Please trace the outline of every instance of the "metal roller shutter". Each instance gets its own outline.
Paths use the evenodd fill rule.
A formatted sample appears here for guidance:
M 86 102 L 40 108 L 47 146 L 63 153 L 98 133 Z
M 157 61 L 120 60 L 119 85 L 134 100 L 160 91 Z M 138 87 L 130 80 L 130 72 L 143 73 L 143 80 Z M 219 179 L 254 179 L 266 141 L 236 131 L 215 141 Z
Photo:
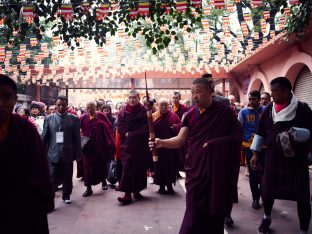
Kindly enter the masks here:
M 294 94 L 298 97 L 299 101 L 301 101 L 306 102 L 312 109 L 312 74 L 308 67 L 306 65 L 301 71 L 296 79 L 294 87 Z

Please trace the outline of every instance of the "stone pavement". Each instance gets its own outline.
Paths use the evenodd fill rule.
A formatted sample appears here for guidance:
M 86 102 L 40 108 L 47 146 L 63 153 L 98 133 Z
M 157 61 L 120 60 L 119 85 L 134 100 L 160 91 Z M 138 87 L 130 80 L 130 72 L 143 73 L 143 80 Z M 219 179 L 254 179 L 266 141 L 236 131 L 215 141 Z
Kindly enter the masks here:
M 150 184 L 142 193 L 145 198 L 140 201 L 135 201 L 129 205 L 123 206 L 117 203 L 117 197 L 123 194 L 110 188 L 106 191 L 101 190 L 101 185 L 93 186 L 93 195 L 87 198 L 81 197 L 85 189 L 82 181 L 75 178 L 74 183 L 73 193 L 71 197 L 73 203 L 69 205 L 62 204 L 61 196 L 61 192 L 57 192 L 55 200 L 56 210 L 49 214 L 49 225 L 51 234 L 126 234 L 157 233 L 161 234 L 172 233 L 178 233 L 184 213 L 185 207 L 185 194 L 183 186 L 184 180 L 179 180 L 174 188 L 176 192 L 174 196 L 157 194 L 158 186 Z M 263 215 L 263 209 L 255 210 L 251 207 L 251 195 L 248 180 L 244 173 L 245 167 L 241 168 L 239 183 L 239 203 L 234 205 L 232 214 L 235 224 L 232 229 L 226 228 L 225 233 L 232 234 L 247 234 L 257 233 L 257 228 Z M 299 233 L 299 223 L 297 215 L 296 203 L 287 201 L 276 201 L 273 209 L 271 230 L 270 234 L 295 234 Z

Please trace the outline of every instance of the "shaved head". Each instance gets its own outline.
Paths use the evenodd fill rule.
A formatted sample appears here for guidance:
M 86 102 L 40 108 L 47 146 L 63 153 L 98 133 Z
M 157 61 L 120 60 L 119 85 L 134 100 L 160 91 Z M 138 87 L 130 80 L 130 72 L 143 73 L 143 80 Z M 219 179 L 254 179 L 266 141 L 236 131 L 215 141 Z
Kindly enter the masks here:
M 127 103 L 131 106 L 135 106 L 139 104 L 140 97 L 139 93 L 135 90 L 131 90 L 130 92 L 129 90 L 128 97 L 128 101 Z
M 158 102 L 159 104 L 164 103 L 165 103 L 169 104 L 169 100 L 165 98 L 160 98 Z
M 159 110 L 161 114 L 166 114 L 169 110 L 169 103 L 168 99 L 164 98 L 161 98 L 160 100 L 159 98 L 158 105 L 159 103 L 158 107 L 159 105 Z
M 96 106 L 97 105 L 95 101 L 88 101 L 86 104 L 87 109 L 88 107 L 88 106 L 92 105 Z
M 139 92 L 135 90 L 130 90 L 128 93 L 129 97 L 131 95 L 138 95 L 136 96 L 140 97 Z
M 231 105 L 234 105 L 234 103 L 236 100 L 235 96 L 233 95 L 229 95 L 228 98 L 229 100 Z
M 96 106 L 97 106 L 95 101 L 88 101 L 86 105 L 87 112 L 90 116 L 94 116 L 96 113 Z

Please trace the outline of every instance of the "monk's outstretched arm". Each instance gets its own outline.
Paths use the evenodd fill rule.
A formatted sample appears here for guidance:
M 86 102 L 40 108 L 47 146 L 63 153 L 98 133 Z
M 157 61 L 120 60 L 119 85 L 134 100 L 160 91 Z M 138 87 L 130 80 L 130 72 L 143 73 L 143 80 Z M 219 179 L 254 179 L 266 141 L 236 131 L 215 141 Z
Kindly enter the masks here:
M 188 127 L 182 127 L 179 133 L 176 137 L 174 137 L 167 139 L 161 139 L 157 138 L 155 139 L 155 143 L 150 141 L 149 144 L 149 145 L 151 149 L 155 146 L 157 147 L 155 148 L 179 148 L 183 146 L 185 142 L 188 135 L 188 131 L 189 131 Z

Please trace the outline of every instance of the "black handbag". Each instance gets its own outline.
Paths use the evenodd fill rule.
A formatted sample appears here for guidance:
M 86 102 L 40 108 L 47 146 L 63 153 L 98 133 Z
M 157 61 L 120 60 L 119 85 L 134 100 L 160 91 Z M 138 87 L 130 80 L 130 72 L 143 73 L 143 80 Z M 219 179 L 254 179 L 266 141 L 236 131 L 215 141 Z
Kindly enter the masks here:
M 81 150 L 83 154 L 89 156 L 87 155 L 91 155 L 94 154 L 95 150 L 95 149 L 92 139 L 91 141 L 92 135 L 92 134 L 94 127 L 95 123 L 94 123 L 91 130 L 90 137 L 84 136 L 81 137 Z
M 108 165 L 108 172 L 107 179 L 110 184 L 114 184 L 118 182 L 119 178 L 118 177 L 118 168 L 117 161 L 115 160 L 111 160 Z

